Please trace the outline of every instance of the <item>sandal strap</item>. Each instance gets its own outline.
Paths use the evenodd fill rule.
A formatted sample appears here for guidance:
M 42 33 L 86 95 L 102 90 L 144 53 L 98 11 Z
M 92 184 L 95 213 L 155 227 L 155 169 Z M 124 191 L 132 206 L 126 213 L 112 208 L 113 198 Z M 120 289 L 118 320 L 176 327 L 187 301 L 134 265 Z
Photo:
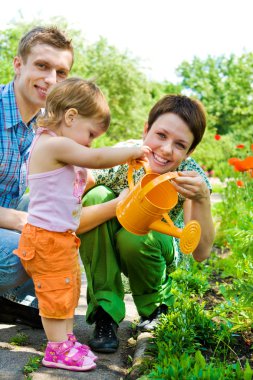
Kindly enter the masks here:
M 68 352 L 64 358 L 64 363 L 68 365 L 80 367 L 82 367 L 82 366 L 86 358 L 88 357 L 82 352 L 83 351 L 75 347 L 73 349 L 77 351 L 73 354 L 71 353 L 72 349 Z
M 65 341 L 65 342 L 61 344 L 62 345 L 58 348 L 57 352 L 58 350 L 58 353 L 63 354 L 66 352 L 70 351 L 72 347 L 73 348 L 74 347 L 74 343 L 70 341 Z

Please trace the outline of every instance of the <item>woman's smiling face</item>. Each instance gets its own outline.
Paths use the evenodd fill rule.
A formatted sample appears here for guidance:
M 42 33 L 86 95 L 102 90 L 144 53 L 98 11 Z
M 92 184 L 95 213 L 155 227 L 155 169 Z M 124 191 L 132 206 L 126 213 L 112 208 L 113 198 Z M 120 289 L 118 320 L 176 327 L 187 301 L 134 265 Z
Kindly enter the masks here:
M 177 115 L 173 113 L 165 113 L 157 118 L 148 131 L 148 124 L 145 125 L 144 130 L 143 143 L 151 148 L 152 152 L 149 156 L 149 164 L 152 171 L 156 173 L 162 174 L 167 172 L 176 170 L 182 161 L 188 157 L 191 152 L 190 148 L 193 142 L 194 137 L 187 124 Z

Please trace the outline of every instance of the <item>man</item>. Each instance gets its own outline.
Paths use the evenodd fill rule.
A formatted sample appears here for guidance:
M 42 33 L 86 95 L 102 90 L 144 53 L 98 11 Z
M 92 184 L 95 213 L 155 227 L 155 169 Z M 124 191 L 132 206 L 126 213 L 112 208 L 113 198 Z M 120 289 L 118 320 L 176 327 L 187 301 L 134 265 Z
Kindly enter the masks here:
M 17 247 L 21 232 L 26 222 L 27 216 L 28 198 L 24 195 L 26 188 L 26 167 L 29 150 L 34 135 L 33 126 L 40 109 L 44 107 L 47 95 L 54 84 L 67 78 L 73 64 L 74 55 L 71 40 L 61 31 L 55 27 L 35 27 L 23 36 L 19 43 L 17 55 L 13 61 L 15 76 L 13 81 L 5 85 L 0 85 L 0 186 L 0 316 L 0 322 L 14 323 L 19 322 L 35 327 L 40 327 L 41 323 L 37 307 L 37 301 L 34 295 L 33 284 L 24 270 L 17 256 L 12 253 Z

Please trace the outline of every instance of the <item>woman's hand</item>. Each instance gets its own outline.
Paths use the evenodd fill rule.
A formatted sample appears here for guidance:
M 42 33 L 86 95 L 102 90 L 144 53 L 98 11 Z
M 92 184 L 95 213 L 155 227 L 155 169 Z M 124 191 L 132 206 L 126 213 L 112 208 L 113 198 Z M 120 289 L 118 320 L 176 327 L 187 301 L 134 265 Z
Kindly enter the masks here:
M 182 172 L 178 172 L 178 177 L 175 178 L 171 181 L 177 192 L 179 193 L 186 198 L 195 201 L 201 201 L 205 199 L 209 199 L 210 197 L 210 192 L 205 182 L 201 176 L 201 175 L 194 171 L 184 171 Z

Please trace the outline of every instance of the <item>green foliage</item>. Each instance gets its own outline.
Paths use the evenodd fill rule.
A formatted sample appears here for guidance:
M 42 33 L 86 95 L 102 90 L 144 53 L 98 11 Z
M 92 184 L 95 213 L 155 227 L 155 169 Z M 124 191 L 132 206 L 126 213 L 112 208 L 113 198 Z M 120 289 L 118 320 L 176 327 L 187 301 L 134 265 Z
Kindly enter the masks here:
M 163 97 L 166 94 L 179 94 L 181 93 L 183 89 L 181 85 L 182 84 L 175 84 L 168 82 L 160 83 L 154 82 L 150 82 L 149 85 L 149 90 L 151 97 L 152 101 L 152 105 L 159 99 Z
M 172 279 L 173 277 L 175 287 L 179 287 L 182 292 L 182 293 L 199 295 L 202 296 L 208 290 L 210 286 L 206 278 L 205 274 L 200 271 L 196 272 L 197 273 L 192 273 L 192 271 L 187 272 L 186 270 L 178 268 L 176 271 L 171 274 Z
M 213 129 L 206 132 L 202 142 L 196 149 L 192 156 L 203 168 L 206 171 L 213 171 L 213 176 L 218 177 L 223 180 L 233 175 L 233 171 L 231 167 L 228 163 L 228 159 L 235 156 L 238 157 L 238 149 L 236 149 L 237 142 L 232 134 L 225 135 L 218 141 L 214 139 L 215 133 Z
M 171 276 L 173 280 L 172 292 L 174 296 L 174 303 L 170 309 L 169 314 L 161 318 L 161 322 L 156 331 L 152 350 L 153 358 L 146 366 L 145 375 L 140 379 L 209 379 L 213 380 L 234 379 L 252 379 L 253 371 L 248 362 L 243 365 L 240 361 L 241 352 L 237 353 L 237 338 L 241 336 L 243 351 L 243 334 L 251 333 L 253 326 L 253 311 L 252 307 L 253 297 L 253 260 L 252 216 L 253 180 L 245 173 L 235 173 L 230 167 L 230 177 L 236 177 L 225 182 L 226 186 L 221 188 L 223 201 L 215 205 L 214 209 L 218 223 L 216 242 L 222 249 L 229 249 L 230 253 L 224 256 L 215 254 L 205 265 L 188 260 L 187 264 L 188 270 L 178 268 Z M 207 291 L 211 288 L 209 280 L 220 277 L 220 282 L 216 282 L 217 302 L 205 309 L 205 299 L 209 300 Z M 236 178 L 244 180 L 244 188 L 239 188 L 236 184 Z
M 154 359 L 150 364 L 149 370 L 146 370 L 146 374 L 139 379 L 178 379 L 193 380 L 198 379 L 223 380 L 224 378 L 233 379 L 243 379 L 252 377 L 253 371 L 247 363 L 243 371 L 239 363 L 223 365 L 226 359 L 233 351 L 230 347 L 231 338 L 230 325 L 222 323 L 218 324 L 212 318 L 204 309 L 202 304 L 196 302 L 196 299 L 191 298 L 177 290 L 175 299 L 176 301 L 171 309 L 169 314 L 161 318 L 160 324 L 155 332 L 155 344 L 152 350 Z M 210 359 L 205 359 L 204 355 Z
M 112 142 L 117 142 L 123 139 L 134 138 L 140 138 L 146 117 L 151 104 L 148 83 L 145 77 L 138 68 L 138 64 L 136 60 L 123 53 L 119 52 L 116 48 L 109 46 L 106 40 L 102 38 L 97 42 L 89 46 L 84 53 L 86 63 L 82 76 L 95 79 L 97 84 L 101 87 L 107 99 L 110 106 L 112 117 L 111 126 L 107 133 Z
M 122 53 L 112 46 L 110 46 L 104 38 L 93 44 L 89 45 L 86 42 L 84 37 L 80 31 L 68 28 L 65 20 L 61 18 L 53 18 L 46 22 L 39 20 L 34 20 L 32 23 L 26 24 L 20 21 L 16 22 L 6 30 L 0 32 L 0 64 L 1 66 L 0 83 L 6 83 L 13 79 L 14 72 L 12 66 L 13 58 L 16 54 L 18 42 L 21 36 L 27 31 L 36 25 L 42 24 L 51 25 L 57 24 L 62 30 L 66 30 L 68 35 L 72 37 L 73 43 L 75 50 L 75 59 L 72 71 L 70 76 L 79 76 L 84 78 L 95 79 L 97 84 L 101 87 L 107 99 L 111 109 L 112 119 L 111 126 L 106 135 L 106 138 L 100 140 L 100 144 L 110 145 L 121 140 L 132 138 L 140 138 L 142 133 L 143 128 L 149 110 L 154 101 L 159 100 L 154 98 L 154 92 L 155 84 L 149 84 L 145 76 L 141 71 L 137 60 L 131 57 L 126 53 Z M 162 92 L 162 88 L 168 88 L 169 84 L 157 86 L 161 89 L 157 93 L 158 97 Z
M 55 24 L 65 31 L 72 37 L 75 50 L 75 60 L 71 75 L 94 79 L 100 85 L 108 100 L 111 110 L 112 117 L 111 128 L 107 131 L 107 136 L 96 142 L 96 147 L 104 144 L 109 145 L 125 139 L 141 137 L 143 126 L 146 120 L 150 109 L 156 101 L 166 94 L 171 93 L 187 93 L 202 100 L 208 112 L 208 129 L 202 145 L 195 151 L 195 157 L 200 160 L 201 164 L 211 170 L 215 170 L 216 175 L 220 176 L 224 175 L 225 163 L 232 150 L 232 146 L 253 139 L 253 111 L 251 105 L 252 97 L 253 53 L 245 54 L 239 57 L 232 55 L 227 58 L 223 56 L 215 58 L 209 56 L 205 61 L 195 57 L 192 62 L 183 62 L 178 69 L 178 74 L 181 81 L 177 85 L 169 82 L 160 83 L 148 81 L 137 59 L 131 56 L 129 52 L 121 52 L 111 45 L 103 38 L 92 44 L 88 44 L 83 34 L 68 24 L 64 18 L 55 17 L 45 21 L 37 19 L 30 23 L 24 23 L 22 19 L 15 21 L 7 29 L 0 31 L 0 83 L 7 83 L 12 79 L 14 74 L 12 64 L 20 37 L 33 26 L 42 24 L 49 25 Z M 217 132 L 223 135 L 222 142 L 214 141 L 213 135 Z
M 29 338 L 25 333 L 17 333 L 15 336 L 11 337 L 10 342 L 10 344 L 18 346 L 23 346 L 27 345 Z
M 220 246 L 226 246 L 239 255 L 243 253 L 253 255 L 253 232 L 252 228 L 253 212 L 252 206 L 253 192 L 253 182 L 247 173 L 238 173 L 234 172 L 233 175 L 244 182 L 244 187 L 238 187 L 236 183 L 236 179 L 228 181 L 226 186 L 223 190 L 223 201 L 216 205 L 214 212 L 219 219 L 219 224 L 216 236 L 216 244 Z
M 17 43 L 19 39 L 19 36 L 16 31 L 11 29 L 6 29 L 8 30 L 1 31 L 0 38 L 0 68 L 1 66 L 0 75 L 0 83 L 7 83 L 13 78 L 14 74 L 13 68 L 12 66 L 13 58 L 16 52 L 17 47 Z
M 224 285 L 220 286 L 220 290 L 221 294 L 225 297 L 225 301 L 218 305 L 219 306 L 214 307 L 214 311 L 220 320 L 227 324 L 231 327 L 231 331 L 235 331 L 240 332 L 246 331 L 253 327 L 252 320 L 253 320 L 252 299 L 252 279 L 245 282 L 241 280 L 234 281 L 232 285 Z
M 220 287 L 221 292 L 226 299 L 225 303 L 216 308 L 217 313 L 228 320 L 233 324 L 233 330 L 246 330 L 248 326 L 252 326 L 253 314 L 252 304 L 253 300 L 252 294 L 253 286 L 253 232 L 252 228 L 253 212 L 252 206 L 253 192 L 253 180 L 245 173 L 235 173 L 236 177 L 242 179 L 244 183 L 244 187 L 238 188 L 235 180 L 228 181 L 226 186 L 223 190 L 223 201 L 216 205 L 214 211 L 219 221 L 217 230 L 215 243 L 219 246 L 229 248 L 230 254 L 225 258 L 216 262 L 216 267 L 221 273 L 224 278 L 229 277 L 233 279 L 232 283 Z
M 189 353 L 194 353 L 197 349 L 206 350 L 210 347 L 212 348 L 216 347 L 218 341 L 223 341 L 223 348 L 229 343 L 230 339 L 229 331 L 226 325 L 217 325 L 204 310 L 204 304 L 197 303 L 195 298 L 189 298 L 183 293 L 174 290 L 176 300 L 170 313 L 163 318 L 161 323 L 156 331 L 157 345 L 165 341 L 171 353 L 176 354 L 182 352 Z
M 159 365 L 155 365 L 153 370 L 149 374 L 139 378 L 139 380 L 150 379 L 167 379 L 176 380 L 180 379 L 189 380 L 221 380 L 225 379 L 234 380 L 242 380 L 251 379 L 253 372 L 248 363 L 244 371 L 241 370 L 239 363 L 233 365 L 229 365 L 225 367 L 223 363 L 207 363 L 200 351 L 196 351 L 195 355 L 189 355 L 185 353 L 179 356 L 170 354 L 170 352 L 164 353 Z
M 244 137 L 252 139 L 253 135 L 253 113 L 252 104 L 253 90 L 252 86 L 253 68 L 253 52 L 237 57 L 233 54 L 229 57 L 221 56 L 216 58 L 209 56 L 204 60 L 195 57 L 191 63 L 187 62 L 183 62 L 179 67 L 177 71 L 181 78 L 183 87 L 202 101 L 206 107 L 209 117 L 209 125 L 223 135 L 229 132 L 236 132 L 238 139 L 243 131 L 247 132 L 247 137 L 244 133 Z
M 30 358 L 29 358 L 28 362 L 25 365 L 23 369 L 23 373 L 27 376 L 25 377 L 28 378 L 28 374 L 29 374 L 35 371 L 40 367 L 41 363 L 43 357 L 41 356 L 34 356 Z

